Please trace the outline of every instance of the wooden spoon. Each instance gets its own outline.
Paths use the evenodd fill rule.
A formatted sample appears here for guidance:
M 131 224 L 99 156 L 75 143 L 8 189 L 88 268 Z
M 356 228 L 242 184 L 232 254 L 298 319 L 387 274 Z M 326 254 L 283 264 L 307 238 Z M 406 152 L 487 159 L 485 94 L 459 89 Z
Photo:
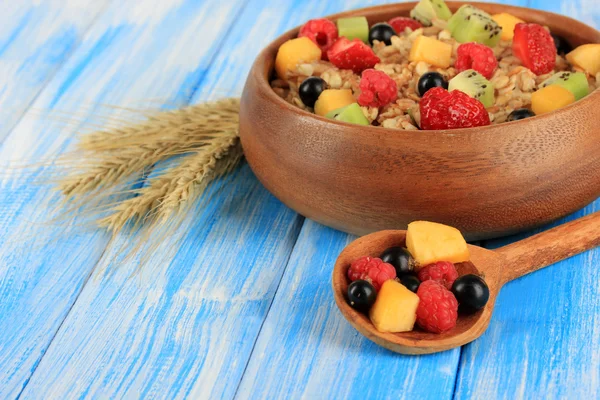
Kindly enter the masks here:
M 336 261 L 332 278 L 335 301 L 345 318 L 362 334 L 376 343 L 392 351 L 405 354 L 426 354 L 448 350 L 469 343 L 483 334 L 489 324 L 497 295 L 504 284 L 532 272 L 582 252 L 600 245 L 600 211 L 589 215 L 493 251 L 470 245 L 471 261 L 456 265 L 460 276 L 471 273 L 482 275 L 489 287 L 491 297 L 484 309 L 472 315 L 466 316 L 459 315 L 457 326 L 450 331 L 440 334 L 427 333 L 417 328 L 412 332 L 398 333 L 381 333 L 373 325 L 367 316 L 358 312 L 349 306 L 347 300 L 347 292 L 348 284 L 347 271 L 352 261 L 363 256 L 377 257 L 386 249 L 393 246 L 404 246 L 407 231 L 395 230 L 381 231 L 359 238 L 345 248 Z

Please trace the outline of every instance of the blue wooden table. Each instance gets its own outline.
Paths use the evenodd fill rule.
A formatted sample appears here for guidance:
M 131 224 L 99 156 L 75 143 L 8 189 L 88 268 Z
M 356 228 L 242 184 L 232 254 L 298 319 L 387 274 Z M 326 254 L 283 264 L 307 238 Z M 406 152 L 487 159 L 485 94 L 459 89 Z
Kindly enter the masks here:
M 45 168 L 11 169 L 0 174 L 0 399 L 132 398 L 255 399 L 405 398 L 410 399 L 501 399 L 600 398 L 600 251 L 593 250 L 506 285 L 499 297 L 492 322 L 484 337 L 460 349 L 419 357 L 395 355 L 362 338 L 341 316 L 334 303 L 330 287 L 332 265 L 339 252 L 353 237 L 307 220 L 281 204 L 260 185 L 246 164 L 207 192 L 208 203 L 190 212 L 184 224 L 161 245 L 158 258 L 149 260 L 138 275 L 139 257 L 115 263 L 121 248 L 128 243 L 126 235 L 109 244 L 109 234 L 76 223 L 51 222 L 50 185 L 39 184 Z M 120 110 L 102 105 L 175 107 L 240 94 L 247 73 L 256 54 L 278 34 L 313 17 L 386 1 L 352 0 L 130 0 L 4 0 L 0 20 L 0 163 L 2 167 L 51 158 L 72 146 L 80 129 L 103 122 L 97 116 L 118 117 Z M 600 4 L 594 0 L 512 0 L 508 3 L 561 12 L 600 28 Z M 599 200 L 566 220 L 600 209 Z M 490 248 L 516 238 L 483 243 Z

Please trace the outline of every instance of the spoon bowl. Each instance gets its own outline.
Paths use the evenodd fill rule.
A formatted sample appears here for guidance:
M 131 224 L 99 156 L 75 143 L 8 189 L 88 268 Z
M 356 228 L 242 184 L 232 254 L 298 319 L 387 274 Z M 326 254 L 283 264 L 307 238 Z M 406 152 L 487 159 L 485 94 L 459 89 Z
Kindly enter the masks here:
M 357 239 L 346 247 L 339 256 L 333 269 L 332 282 L 335 301 L 343 315 L 355 329 L 374 342 L 394 352 L 405 354 L 425 354 L 443 351 L 464 345 L 476 339 L 483 334 L 489 325 L 497 296 L 504 284 L 519 277 L 594 247 L 600 245 L 600 212 L 598 212 L 496 250 L 489 250 L 477 246 L 469 245 L 471 261 L 456 265 L 459 275 L 472 274 L 480 275 L 487 283 L 490 293 L 489 301 L 483 309 L 472 315 L 460 315 L 456 326 L 449 331 L 439 334 L 425 332 L 417 327 L 412 332 L 394 333 L 383 333 L 378 331 L 366 315 L 355 310 L 348 304 L 347 291 L 349 283 L 347 272 L 351 262 L 363 256 L 378 257 L 385 249 L 395 246 L 405 246 L 406 230 L 391 230 L 376 232 Z

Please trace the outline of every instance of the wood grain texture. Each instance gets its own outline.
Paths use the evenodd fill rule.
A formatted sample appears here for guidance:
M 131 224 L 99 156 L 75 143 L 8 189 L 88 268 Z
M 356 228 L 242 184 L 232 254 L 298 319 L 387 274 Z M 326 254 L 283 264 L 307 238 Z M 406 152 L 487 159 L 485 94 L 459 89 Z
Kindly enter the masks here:
M 360 235 L 384 229 L 405 229 L 412 220 L 430 220 L 457 227 L 470 240 L 502 236 L 532 228 L 569 214 L 592 202 L 600 195 L 600 142 L 596 124 L 600 116 L 600 91 L 595 91 L 585 98 L 558 111 L 516 122 L 466 129 L 422 131 L 417 135 L 410 131 L 361 126 L 335 121 L 309 113 L 285 101 L 272 90 L 269 83 L 276 54 L 281 44 L 298 34 L 291 30 L 276 40 L 260 54 L 249 75 L 240 103 L 240 135 L 246 158 L 258 178 L 274 195 L 300 214 L 334 228 Z M 526 20 L 547 25 L 575 45 L 600 42 L 600 32 L 569 18 L 545 12 L 502 5 L 477 4 L 491 14 L 508 12 Z M 365 15 L 371 23 L 386 21 L 397 15 L 408 15 L 414 3 L 405 3 L 352 11 L 350 15 Z
M 155 260 L 144 266 L 146 280 L 128 279 L 138 265 L 137 261 L 120 266 L 122 272 L 107 280 L 101 272 L 107 265 L 99 264 L 23 394 L 23 398 L 34 398 L 45 393 L 56 399 L 66 396 L 112 397 L 230 398 L 234 395 L 296 239 L 302 219 L 269 195 L 245 165 L 241 170 L 231 176 L 221 190 L 208 192 L 206 209 L 192 210 L 183 226 L 164 242 Z M 193 102 L 238 93 L 255 56 L 277 33 L 323 12 L 322 7 L 340 6 L 341 2 L 310 6 L 298 1 L 284 9 L 279 2 L 252 1 L 232 27 L 219 55 L 196 90 Z M 118 250 L 122 242 L 114 245 L 107 253 L 109 260 Z M 102 310 L 107 316 L 100 319 L 92 310 Z
M 88 28 L 108 3 L 108 0 L 95 1 L 89 0 L 79 1 L 49 1 L 41 2 L 23 1 L 3 2 L 0 18 L 0 144 L 17 123 L 39 93 L 53 76 L 62 64 L 77 47 Z
M 198 2 L 190 0 L 157 4 L 153 1 L 129 2 L 114 1 L 85 37 L 81 45 L 32 106 L 36 110 L 50 110 L 40 118 L 26 115 L 1 145 L 0 158 L 5 166 L 12 161 L 27 162 L 38 161 L 66 148 L 72 143 L 78 124 L 66 126 L 51 115 L 56 109 L 85 120 L 92 114 L 109 114 L 99 104 L 130 106 L 161 98 L 176 106 L 186 100 L 217 51 L 220 37 L 229 27 L 228 23 L 239 10 L 236 4 L 214 1 Z M 52 207 L 50 188 L 35 182 L 49 169 L 35 168 L 31 170 L 14 170 L 0 180 L 0 338 L 0 398 L 14 398 L 21 392 L 106 247 L 108 236 L 97 230 L 82 229 L 76 221 L 71 224 L 48 224 Z
M 0 179 L 0 366 L 0 398 L 13 398 L 35 370 L 22 398 L 124 397 L 135 398 L 232 398 L 235 392 L 241 398 L 482 398 L 595 397 L 600 379 L 599 331 L 598 252 L 590 252 L 508 284 L 500 294 L 490 331 L 474 344 L 463 348 L 458 378 L 459 350 L 423 357 L 401 357 L 374 345 L 356 333 L 335 308 L 329 286 L 332 262 L 352 237 L 307 220 L 295 248 L 294 241 L 302 220 L 267 193 L 245 166 L 229 177 L 227 187 L 212 189 L 205 198 L 207 208 L 192 211 L 186 223 L 166 241 L 158 254 L 168 258 L 152 262 L 142 275 L 130 277 L 137 264 L 124 264 L 113 277 L 102 274 L 106 261 L 92 268 L 104 250 L 105 236 L 77 228 L 40 225 L 48 216 L 44 198 L 48 192 L 30 183 L 41 171 Z M 90 114 L 88 105 L 96 102 L 129 105 L 158 97 L 175 105 L 195 101 L 239 93 L 256 52 L 279 33 L 310 18 L 375 3 L 362 1 L 296 1 L 287 3 L 252 1 L 243 10 L 242 23 L 231 25 L 229 19 L 215 17 L 216 1 L 125 4 L 112 5 L 112 17 L 104 17 L 64 69 L 33 107 L 48 108 L 56 97 L 55 107 Z M 67 146 L 76 128 L 24 118 L 0 151 L 0 158 L 32 159 Z M 585 22 L 598 21 L 594 5 L 584 0 L 572 2 L 539 2 L 541 9 L 576 9 Z M 104 45 L 93 46 L 117 19 L 127 26 Z M 90 279 L 49 349 L 48 344 L 91 272 Z M 193 19 L 206 12 L 203 24 L 182 27 L 183 14 Z M 226 33 L 230 29 L 223 49 L 215 38 Z M 36 364 L 45 350 L 46 354 L 36 370 Z M 223 3 L 222 8 L 242 8 Z M 105 55 L 111 63 L 101 63 Z

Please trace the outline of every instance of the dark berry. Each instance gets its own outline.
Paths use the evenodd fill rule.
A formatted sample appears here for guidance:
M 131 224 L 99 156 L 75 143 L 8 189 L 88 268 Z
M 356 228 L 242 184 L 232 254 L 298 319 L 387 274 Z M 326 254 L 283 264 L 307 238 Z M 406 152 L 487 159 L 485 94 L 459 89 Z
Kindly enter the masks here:
M 412 275 L 405 275 L 400 278 L 400 282 L 408 289 L 413 292 L 416 293 L 418 289 L 421 282 L 420 281 L 416 276 Z
M 459 304 L 459 312 L 466 314 L 471 314 L 480 310 L 487 304 L 489 297 L 489 288 L 483 279 L 476 275 L 470 274 L 457 278 L 452 287 L 452 291 L 456 298 Z
M 369 37 L 368 39 L 370 44 L 373 45 L 374 41 L 377 40 L 383 42 L 387 45 L 391 45 L 391 37 L 396 35 L 396 33 L 392 26 L 386 23 L 379 23 L 372 26 L 369 32 Z
M 507 122 L 515 121 L 531 117 L 533 117 L 536 115 L 530 110 L 525 108 L 521 108 L 521 109 L 514 110 L 507 118 Z
M 351 283 L 348 288 L 348 297 L 350 306 L 359 311 L 363 312 L 367 312 L 374 303 L 376 299 L 376 291 L 373 285 L 368 282 L 364 280 L 358 280 Z
M 408 250 L 402 247 L 392 247 L 387 249 L 382 253 L 380 257 L 383 262 L 391 264 L 395 268 L 397 277 L 401 277 L 403 275 L 412 273 L 414 269 L 415 265 L 415 261 L 411 254 L 410 254 Z
M 572 51 L 573 49 L 572 47 L 566 39 L 562 37 L 555 34 L 551 33 L 551 35 L 554 41 L 555 46 L 559 55 L 564 55 Z
M 303 81 L 299 88 L 299 95 L 304 105 L 308 107 L 314 107 L 314 105 L 321 93 L 325 90 L 326 86 L 326 82 L 322 79 L 317 77 L 309 77 Z
M 441 87 L 448 90 L 448 83 L 440 73 L 434 72 L 427 72 L 421 76 L 418 82 L 417 87 L 418 92 L 421 97 L 425 95 L 426 92 L 431 89 L 437 87 Z

